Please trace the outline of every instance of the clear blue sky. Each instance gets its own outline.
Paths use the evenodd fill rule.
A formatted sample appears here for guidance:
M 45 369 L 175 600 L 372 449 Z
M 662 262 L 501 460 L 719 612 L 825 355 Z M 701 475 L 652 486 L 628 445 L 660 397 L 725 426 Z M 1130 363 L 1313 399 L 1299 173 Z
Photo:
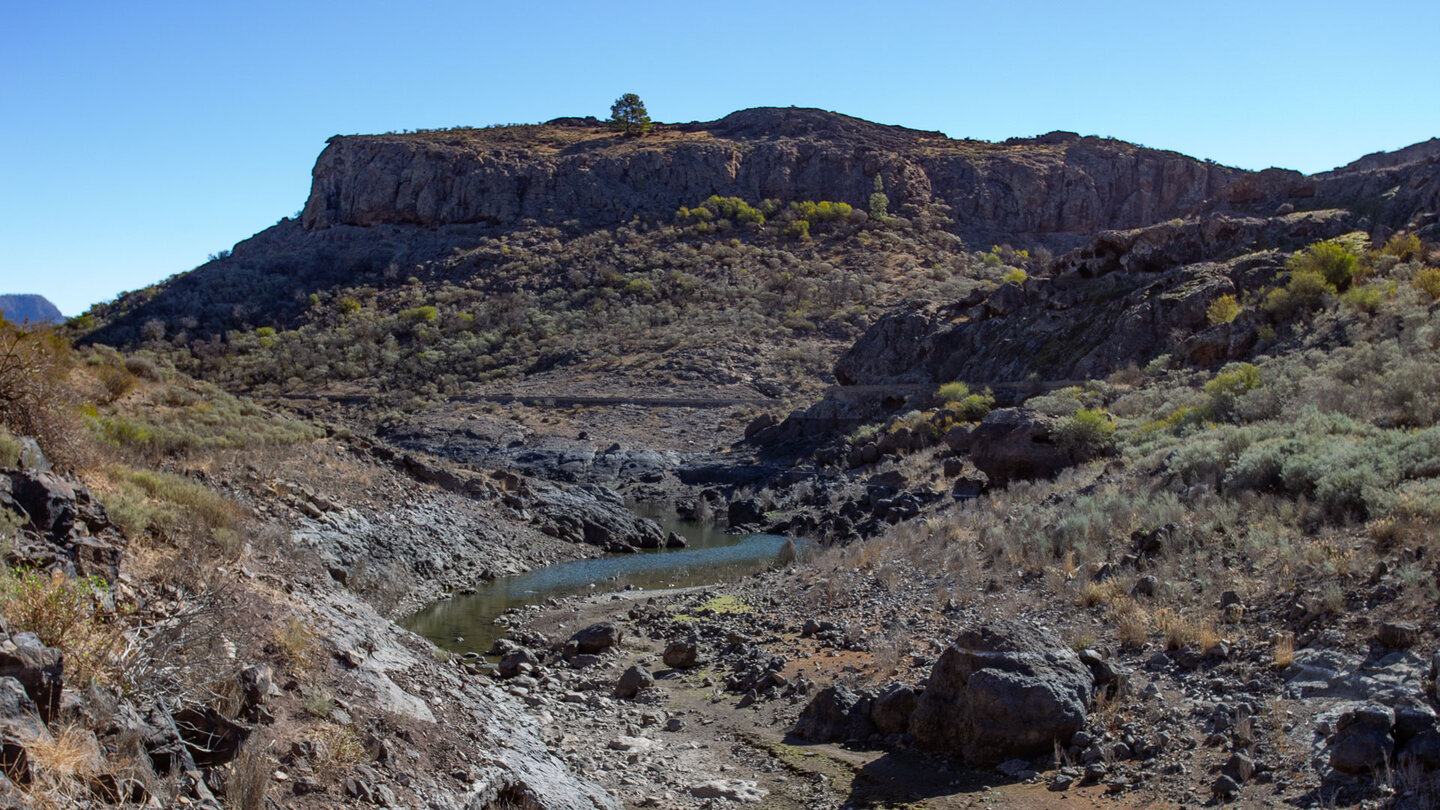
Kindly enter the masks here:
M 640 93 L 656 121 L 709 120 L 752 105 L 814 106 L 884 122 L 990 140 L 1063 129 L 1122 138 L 1250 169 L 1278 165 L 1310 172 L 1440 135 L 1440 1 L 1419 0 L 1359 6 L 1336 2 L 990 2 L 649 3 L 337 2 L 17 2 L 5 4 L 0 46 L 0 292 L 44 293 L 67 314 L 183 271 L 303 207 L 313 162 L 330 134 L 545 120 L 562 115 L 604 115 L 621 92 Z

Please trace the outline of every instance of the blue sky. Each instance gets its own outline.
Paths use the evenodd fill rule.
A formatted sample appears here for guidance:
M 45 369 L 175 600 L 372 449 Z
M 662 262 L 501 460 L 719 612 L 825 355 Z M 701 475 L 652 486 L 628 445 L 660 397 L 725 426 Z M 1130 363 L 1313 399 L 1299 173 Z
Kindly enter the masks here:
M 543 120 L 564 115 L 604 115 L 620 93 L 638 92 L 657 121 L 706 120 L 761 105 L 821 107 L 882 122 L 989 140 L 1067 129 L 1130 140 L 1250 169 L 1278 165 L 1310 172 L 1440 135 L 1440 2 L 1425 0 L 1364 6 L 1334 2 L 994 2 L 654 3 L 326 2 L 79 2 L 7 3 L 0 43 L 0 292 L 43 293 L 68 314 L 192 267 L 302 207 L 315 158 L 331 134 Z

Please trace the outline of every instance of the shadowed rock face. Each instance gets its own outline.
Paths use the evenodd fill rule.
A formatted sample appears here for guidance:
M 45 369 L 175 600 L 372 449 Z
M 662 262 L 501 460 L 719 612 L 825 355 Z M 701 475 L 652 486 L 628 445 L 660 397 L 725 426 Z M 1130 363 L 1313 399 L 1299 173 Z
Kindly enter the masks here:
M 1070 135 L 1013 140 L 1000 144 L 953 140 L 942 134 L 881 125 L 821 110 L 760 108 L 738 112 L 714 122 L 675 126 L 647 139 L 626 139 L 575 119 L 534 127 L 508 140 L 495 131 L 464 131 L 332 138 L 314 168 L 312 190 L 301 220 L 312 231 L 336 225 L 408 224 L 434 226 L 467 223 L 506 225 L 528 219 L 609 224 L 640 216 L 666 217 L 713 194 L 758 199 L 846 201 L 864 210 L 878 175 L 892 205 L 938 202 L 951 206 L 959 232 L 967 234 L 1086 234 L 1102 228 L 1131 228 L 1176 216 L 1196 208 L 1245 172 L 1115 140 Z
M 1012 284 L 947 305 L 930 305 L 896 311 L 881 318 L 836 362 L 835 375 L 843 385 L 931 385 L 959 378 L 973 385 L 1013 386 L 1033 375 L 1044 381 L 1097 378 L 1168 352 L 1205 366 L 1240 358 L 1253 342 L 1253 325 L 1242 321 L 1209 329 L 1205 312 L 1211 300 L 1271 281 L 1283 266 L 1283 252 L 1354 228 L 1354 217 L 1335 211 L 1305 213 L 1267 219 L 1215 216 L 1183 223 L 1165 223 L 1132 231 L 1100 233 L 1081 248 L 1057 259 L 1045 278 L 1032 279 L 1022 287 Z

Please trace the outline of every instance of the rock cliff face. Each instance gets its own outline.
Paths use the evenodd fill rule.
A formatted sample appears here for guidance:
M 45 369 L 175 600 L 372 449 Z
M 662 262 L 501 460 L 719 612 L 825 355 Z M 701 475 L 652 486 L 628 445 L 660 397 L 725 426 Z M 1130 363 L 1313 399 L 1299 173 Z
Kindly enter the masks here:
M 1087 234 L 1099 229 L 1137 227 L 1190 212 L 1245 172 L 1119 141 L 1061 133 L 998 144 L 952 140 L 941 134 L 880 125 L 820 110 L 760 108 L 738 112 L 714 122 L 667 127 L 652 137 L 631 140 L 609 133 L 596 122 L 572 119 L 519 130 L 473 130 L 332 138 L 315 166 L 311 193 L 301 219 L 307 228 L 396 223 L 432 226 L 466 223 L 509 225 L 527 219 L 607 224 L 641 216 L 666 217 L 713 194 L 759 199 L 846 201 L 864 210 L 878 177 L 892 205 L 938 202 L 951 206 L 961 234 L 1011 235 Z

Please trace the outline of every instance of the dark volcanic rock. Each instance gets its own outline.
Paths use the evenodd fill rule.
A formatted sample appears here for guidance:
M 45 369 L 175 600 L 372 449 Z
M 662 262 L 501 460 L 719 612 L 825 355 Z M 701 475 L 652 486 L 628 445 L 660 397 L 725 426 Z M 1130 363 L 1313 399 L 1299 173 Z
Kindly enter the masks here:
M 650 687 L 654 684 L 654 678 L 648 670 L 638 664 L 630 667 L 620 676 L 615 689 L 615 696 L 625 699 L 632 699 L 638 695 L 640 691 Z
M 866 738 L 877 729 L 869 716 L 871 700 L 843 685 L 836 685 L 827 688 L 818 693 L 802 711 L 797 721 L 794 733 L 802 738 L 816 742 L 827 742 Z
M 1134 227 L 1184 214 L 1245 173 L 1180 155 L 1092 137 L 1049 142 L 1019 140 L 1007 146 L 953 141 L 943 135 L 878 124 L 815 109 L 760 108 L 740 111 L 714 122 L 666 128 L 709 137 L 670 137 L 661 148 L 635 149 L 628 140 L 607 135 L 588 142 L 589 148 L 544 151 L 513 147 L 475 132 L 333 137 L 315 165 L 310 196 L 301 218 L 305 228 L 315 230 L 341 225 L 407 224 L 431 227 L 462 223 L 512 224 L 526 218 L 550 222 L 576 218 L 591 224 L 623 222 L 636 215 L 669 218 L 680 205 L 692 205 L 712 194 L 756 200 L 838 200 L 864 208 L 879 176 L 893 207 L 939 201 L 950 206 L 962 231 L 981 233 L 1085 233 L 1104 228 Z
M 938 659 L 911 719 L 910 732 L 919 748 L 961 757 L 968 766 L 988 768 L 1009 759 L 1051 752 L 1057 742 L 1063 746 L 1083 726 L 1093 687 L 1093 676 L 1072 650 L 1049 633 L 1018 621 L 1005 621 L 965 631 Z
M 1135 230 L 1103 232 L 1078 249 L 1057 258 L 1043 277 L 1032 278 L 1023 288 L 1007 284 L 988 296 L 975 295 L 949 305 L 903 309 L 882 317 L 836 362 L 835 375 L 842 385 L 936 385 L 957 379 L 998 388 L 1019 385 L 1033 374 L 1046 381 L 1100 378 L 1129 364 L 1141 365 L 1161 353 L 1191 354 L 1210 364 L 1236 359 L 1254 342 L 1244 322 L 1216 332 L 1195 345 L 1185 344 L 1192 334 L 1210 329 L 1205 312 L 1211 300 L 1268 282 L 1283 266 L 1283 256 L 1260 253 L 1271 248 L 1292 249 L 1354 228 L 1351 216 L 1331 210 L 1266 219 L 1219 216 L 1183 222 L 1177 220 Z
M 1053 442 L 1053 433 L 1060 420 L 1031 410 L 1015 409 L 998 409 L 987 414 L 969 436 L 970 459 L 991 483 L 1001 484 L 1017 479 L 1050 477 L 1079 460 Z
M 918 703 L 918 696 L 913 688 L 899 684 L 894 684 L 873 700 L 871 711 L 871 717 L 878 731 L 882 734 L 903 734 L 908 732 L 911 717 Z
M 589 626 L 578 631 L 571 637 L 569 644 L 573 644 L 576 651 L 580 654 L 598 654 L 620 643 L 623 633 L 619 626 L 612 622 L 601 622 Z
M 1344 713 L 1336 722 L 1336 730 L 1330 752 L 1330 766 L 1336 770 L 1354 774 L 1365 774 L 1381 767 L 1392 759 L 1394 751 L 1394 740 L 1391 733 L 1395 715 L 1393 710 L 1388 707 L 1379 705 L 1370 705 Z

